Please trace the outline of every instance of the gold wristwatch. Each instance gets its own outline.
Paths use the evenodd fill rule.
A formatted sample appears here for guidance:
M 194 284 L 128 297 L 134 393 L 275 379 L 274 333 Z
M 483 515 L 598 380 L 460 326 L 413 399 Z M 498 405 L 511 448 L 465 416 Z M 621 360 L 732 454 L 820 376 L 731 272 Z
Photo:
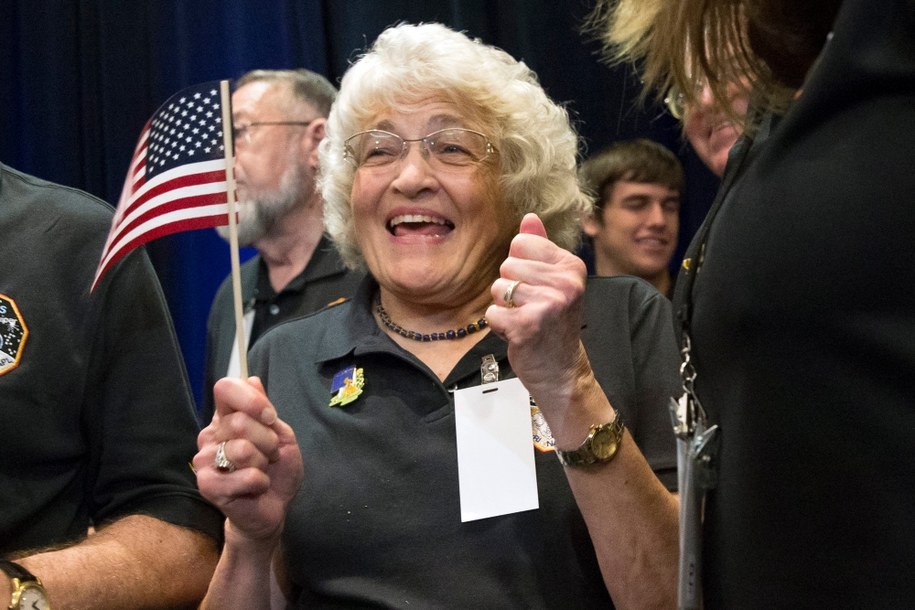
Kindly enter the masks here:
M 0 562 L 0 569 L 10 577 L 11 581 L 12 596 L 8 608 L 12 610 L 50 610 L 51 607 L 45 590 L 40 580 L 19 564 L 5 560 Z
M 612 422 L 598 425 L 591 425 L 588 436 L 577 449 L 566 451 L 556 448 L 555 452 L 561 463 L 565 466 L 577 466 L 609 462 L 614 458 L 619 448 L 623 436 L 624 426 L 618 411 Z

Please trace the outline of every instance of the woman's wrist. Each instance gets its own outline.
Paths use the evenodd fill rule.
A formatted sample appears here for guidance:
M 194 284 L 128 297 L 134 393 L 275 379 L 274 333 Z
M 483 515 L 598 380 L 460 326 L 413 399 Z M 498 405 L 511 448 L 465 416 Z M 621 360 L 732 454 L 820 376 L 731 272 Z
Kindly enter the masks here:
M 282 524 L 274 535 L 266 537 L 251 537 L 232 525 L 231 520 L 227 519 L 225 525 L 225 535 L 224 552 L 237 552 L 241 557 L 261 560 L 265 559 L 268 563 L 279 546 L 282 532 Z
M 615 412 L 596 379 L 583 346 L 565 382 L 553 383 L 544 383 L 542 388 L 532 391 L 532 395 L 549 426 L 556 445 L 561 448 L 578 447 L 587 436 L 592 425 L 606 423 L 613 420 Z

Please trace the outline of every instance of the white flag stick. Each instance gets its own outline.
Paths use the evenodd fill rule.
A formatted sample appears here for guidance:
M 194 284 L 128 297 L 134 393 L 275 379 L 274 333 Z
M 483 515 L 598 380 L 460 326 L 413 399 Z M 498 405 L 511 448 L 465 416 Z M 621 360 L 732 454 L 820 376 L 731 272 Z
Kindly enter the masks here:
M 221 80 L 220 89 L 223 125 L 224 148 L 226 152 L 226 173 L 228 212 L 228 220 L 231 267 L 236 327 L 236 339 L 239 357 L 239 376 L 245 380 L 248 376 L 246 336 L 244 325 L 243 305 L 241 295 L 240 262 L 236 215 L 237 209 L 235 195 L 234 158 L 233 136 L 232 131 L 231 100 L 228 80 Z

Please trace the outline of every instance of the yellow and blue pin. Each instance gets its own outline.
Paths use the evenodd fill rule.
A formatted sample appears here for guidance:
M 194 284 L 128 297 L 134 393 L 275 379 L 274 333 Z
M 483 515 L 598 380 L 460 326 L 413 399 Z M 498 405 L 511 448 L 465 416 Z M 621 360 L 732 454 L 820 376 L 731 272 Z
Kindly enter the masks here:
M 331 387 L 331 391 L 332 397 L 329 404 L 330 407 L 347 405 L 357 399 L 362 393 L 364 385 L 364 378 L 363 369 L 354 366 L 350 366 L 338 372 L 334 376 Z

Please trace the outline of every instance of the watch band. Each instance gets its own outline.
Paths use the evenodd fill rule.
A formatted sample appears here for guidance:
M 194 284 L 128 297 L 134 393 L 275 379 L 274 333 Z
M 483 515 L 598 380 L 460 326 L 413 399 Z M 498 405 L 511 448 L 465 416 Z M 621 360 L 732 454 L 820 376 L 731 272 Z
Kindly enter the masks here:
M 561 464 L 565 466 L 579 466 L 597 463 L 605 463 L 611 461 L 616 455 L 623 437 L 624 425 L 617 410 L 613 421 L 602 424 L 595 424 L 590 426 L 588 435 L 578 448 L 568 451 L 555 448 L 555 452 Z
M 38 577 L 19 564 L 8 560 L 0 560 L 0 570 L 9 576 L 12 586 L 12 596 L 7 608 L 14 609 L 21 609 L 22 597 L 30 591 L 29 596 L 37 594 L 39 598 L 32 598 L 32 607 L 46 609 L 50 608 L 43 585 Z M 34 605 L 37 601 L 41 606 Z
M 0 570 L 7 574 L 11 578 L 16 578 L 22 581 L 38 581 L 38 578 L 22 566 L 14 562 L 7 560 L 0 560 Z

